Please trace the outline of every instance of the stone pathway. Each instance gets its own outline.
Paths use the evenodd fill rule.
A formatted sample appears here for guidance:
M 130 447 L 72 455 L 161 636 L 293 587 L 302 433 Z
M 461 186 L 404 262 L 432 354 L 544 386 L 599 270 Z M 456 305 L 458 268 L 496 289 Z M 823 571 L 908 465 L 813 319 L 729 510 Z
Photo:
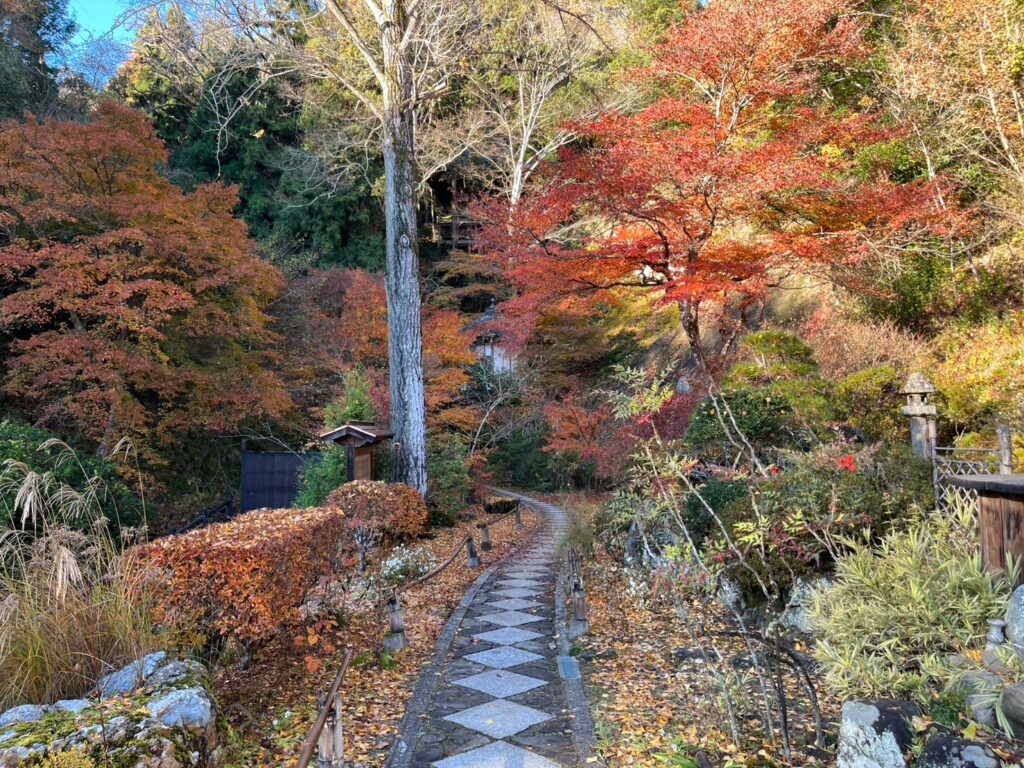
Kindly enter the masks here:
M 494 568 L 469 602 L 433 686 L 433 695 L 411 739 L 403 735 L 403 757 L 387 764 L 415 768 L 564 768 L 582 763 L 574 738 L 574 719 L 564 677 L 579 680 L 575 660 L 565 655 L 566 643 L 558 634 L 560 612 L 556 611 L 560 560 L 555 549 L 568 524 L 565 512 L 557 507 L 529 500 L 546 518 L 546 525 L 527 547 Z

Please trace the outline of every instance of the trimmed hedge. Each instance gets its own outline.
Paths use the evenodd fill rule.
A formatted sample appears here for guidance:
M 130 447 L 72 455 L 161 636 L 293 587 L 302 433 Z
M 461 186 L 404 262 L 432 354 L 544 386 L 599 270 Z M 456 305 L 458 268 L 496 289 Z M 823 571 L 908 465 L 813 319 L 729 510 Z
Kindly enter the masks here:
M 350 525 L 379 532 L 384 539 L 390 542 L 397 542 L 417 537 L 425 533 L 429 515 L 424 499 L 415 489 L 400 483 L 391 484 L 379 481 L 354 481 L 338 488 L 331 492 L 324 503 L 325 508 L 342 510 L 347 518 Z
M 324 574 L 330 571 L 341 540 L 346 534 L 346 516 L 336 508 L 256 510 L 226 522 L 159 540 L 139 548 L 139 560 L 149 571 L 156 598 L 156 620 L 162 626 L 180 631 L 198 632 L 203 640 L 232 635 L 248 645 L 266 640 L 282 627 L 298 618 L 298 610 L 308 589 Z

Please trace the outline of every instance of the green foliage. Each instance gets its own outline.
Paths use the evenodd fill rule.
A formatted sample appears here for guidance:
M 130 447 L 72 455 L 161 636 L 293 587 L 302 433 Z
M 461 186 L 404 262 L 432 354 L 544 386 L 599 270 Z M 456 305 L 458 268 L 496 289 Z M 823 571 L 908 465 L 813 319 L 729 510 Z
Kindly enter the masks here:
M 792 445 L 796 435 L 796 426 L 793 419 L 793 408 L 784 396 L 769 387 L 743 387 L 723 390 L 716 399 L 706 398 L 694 412 L 684 439 L 687 445 L 706 453 L 729 449 L 730 445 L 727 433 L 722 426 L 722 420 L 727 426 L 730 434 L 735 434 L 737 427 L 752 443 L 768 443 L 776 445 Z
M 814 375 L 817 371 L 817 365 L 814 360 L 811 347 L 793 333 L 777 330 L 765 330 L 752 333 L 743 339 L 742 346 L 751 351 L 766 376 L 773 378 Z
M 69 17 L 67 0 L 17 0 L 0 5 L 0 120 L 21 118 L 25 110 L 40 114 L 51 112 L 59 94 L 59 73 L 51 63 L 53 56 L 69 44 L 75 31 L 75 23 Z
M 553 455 L 543 451 L 547 430 L 542 426 L 538 427 L 528 426 L 513 431 L 504 441 L 500 442 L 488 458 L 489 467 L 501 477 L 506 479 L 517 487 L 536 490 L 551 490 L 557 486 L 557 472 Z
M 903 383 L 899 373 L 891 365 L 882 365 L 855 372 L 839 382 L 834 390 L 837 412 L 842 419 L 865 434 L 868 438 L 874 440 L 885 439 L 894 441 L 902 438 L 906 428 L 905 420 L 895 405 L 900 402 L 900 391 Z
M 345 447 L 331 444 L 319 456 L 308 459 L 300 471 L 298 491 L 295 502 L 295 507 L 304 508 L 321 506 L 329 494 L 347 481 L 347 451 Z
M 717 525 L 707 507 L 708 505 L 721 518 L 729 506 L 749 496 L 747 482 L 742 480 L 724 481 L 712 478 L 698 488 L 699 496 L 691 495 L 687 498 L 684 511 L 686 527 L 698 545 L 710 535 L 718 531 Z
M 1024 421 L 1024 370 L 1021 365 L 1024 354 L 1024 312 L 1012 312 L 1001 318 L 979 326 L 950 330 L 939 337 L 937 344 L 942 361 L 934 372 L 935 384 L 945 402 L 944 414 L 956 424 L 977 429 L 995 416 L 1012 417 L 1017 423 Z
M 824 669 L 826 683 L 840 696 L 887 696 L 908 697 L 927 704 L 935 693 L 944 690 L 955 676 L 945 656 L 967 652 L 985 641 L 987 619 L 1004 614 L 1009 591 L 1005 582 L 995 579 L 982 567 L 972 509 L 963 508 L 954 514 L 932 514 L 903 531 L 891 532 L 876 545 L 864 540 L 838 561 L 833 585 L 816 590 L 813 609 L 818 640 L 815 652 Z
M 308 508 L 322 505 L 332 491 L 338 488 L 347 481 L 347 447 L 331 444 L 317 457 L 311 457 L 300 470 L 298 492 L 294 504 L 300 508 Z M 327 428 L 334 428 L 350 421 L 373 421 L 376 415 L 370 394 L 371 385 L 365 370 L 360 365 L 342 374 L 344 382 L 344 393 L 341 400 L 328 404 L 323 411 Z
M 881 536 L 894 527 L 901 528 L 934 504 L 930 463 L 915 457 L 907 446 L 882 447 L 877 446 L 852 452 L 849 446 L 837 444 L 818 447 L 810 452 L 786 452 L 784 468 L 756 485 L 753 501 L 737 496 L 735 501 L 726 504 L 723 517 L 738 545 L 752 548 L 746 562 L 766 583 L 773 582 L 782 590 L 788 589 L 796 577 L 826 570 L 837 552 L 845 550 L 844 538 L 857 534 Z M 756 600 L 761 590 L 749 569 L 730 565 L 730 575 L 748 598 Z
M 358 365 L 352 369 L 342 374 L 344 385 L 344 395 L 341 401 L 328 404 L 325 409 L 325 422 L 328 428 L 334 428 L 340 426 L 349 421 L 375 421 L 376 413 L 370 393 L 371 385 L 368 375 L 363 367 Z
M 267 80 L 257 67 L 207 82 L 217 65 L 205 73 L 182 61 L 182 52 L 198 48 L 202 41 L 181 10 L 172 4 L 164 16 L 154 11 L 136 37 L 131 57 L 108 90 L 129 104 L 143 109 L 154 121 L 158 136 L 169 144 L 171 177 L 185 189 L 215 179 L 239 186 L 240 212 L 255 237 L 282 268 L 300 269 L 308 264 L 349 266 L 375 270 L 382 269 L 384 259 L 383 222 L 379 201 L 374 198 L 368 181 L 361 179 L 339 184 L 325 172 L 322 162 L 305 150 L 302 105 L 291 93 L 301 83 Z M 226 126 L 222 112 L 224 102 L 239 104 Z M 215 99 L 203 92 L 214 86 L 220 91 Z
M 54 482 L 79 494 L 95 491 L 98 504 L 103 516 L 116 527 L 137 525 L 142 521 L 144 512 L 143 503 L 119 478 L 116 466 L 109 461 L 89 456 L 55 443 L 55 436 L 41 429 L 4 418 L 0 423 L 0 529 L 18 523 L 19 514 L 15 515 L 15 500 L 20 484 L 16 482 L 2 482 L 11 464 L 16 463 L 23 465 L 39 475 L 49 472 Z M 77 524 L 80 528 L 92 522 L 87 514 Z
M 453 525 L 460 511 L 465 507 L 472 488 L 467 465 L 468 455 L 468 447 L 461 435 L 447 431 L 437 435 L 431 435 L 428 440 L 427 463 L 429 482 L 429 502 L 431 523 L 442 525 Z

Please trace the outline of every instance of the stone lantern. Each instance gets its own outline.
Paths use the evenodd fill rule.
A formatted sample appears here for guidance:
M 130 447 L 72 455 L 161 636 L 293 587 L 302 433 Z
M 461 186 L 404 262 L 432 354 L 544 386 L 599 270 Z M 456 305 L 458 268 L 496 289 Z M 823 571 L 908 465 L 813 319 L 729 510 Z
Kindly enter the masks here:
M 930 401 L 930 396 L 936 391 L 934 386 L 920 371 L 910 375 L 902 390 L 907 399 L 907 403 L 902 409 L 902 413 L 910 419 L 911 444 L 915 455 L 933 461 L 936 436 L 936 419 L 937 409 Z

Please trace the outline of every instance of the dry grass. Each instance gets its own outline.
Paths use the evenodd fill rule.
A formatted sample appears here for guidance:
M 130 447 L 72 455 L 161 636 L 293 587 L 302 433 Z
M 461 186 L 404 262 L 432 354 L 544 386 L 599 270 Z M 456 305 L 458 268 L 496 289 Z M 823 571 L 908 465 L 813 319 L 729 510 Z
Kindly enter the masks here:
M 50 473 L 35 473 L 23 464 L 8 461 L 0 472 L 0 483 L 17 488 L 16 510 L 23 529 L 0 532 L 0 709 L 25 702 L 44 703 L 85 693 L 107 672 L 155 648 L 158 644 L 149 617 L 149 599 L 140 577 L 121 553 L 125 542 L 112 536 L 98 502 L 99 480 L 81 493 L 57 482 Z
M 873 323 L 848 316 L 843 309 L 830 302 L 823 302 L 815 313 L 804 324 L 801 334 L 812 348 L 822 376 L 828 379 L 836 380 L 865 369 L 885 364 L 890 365 L 901 373 L 911 372 L 925 363 L 929 354 L 927 341 L 901 329 L 890 322 Z

